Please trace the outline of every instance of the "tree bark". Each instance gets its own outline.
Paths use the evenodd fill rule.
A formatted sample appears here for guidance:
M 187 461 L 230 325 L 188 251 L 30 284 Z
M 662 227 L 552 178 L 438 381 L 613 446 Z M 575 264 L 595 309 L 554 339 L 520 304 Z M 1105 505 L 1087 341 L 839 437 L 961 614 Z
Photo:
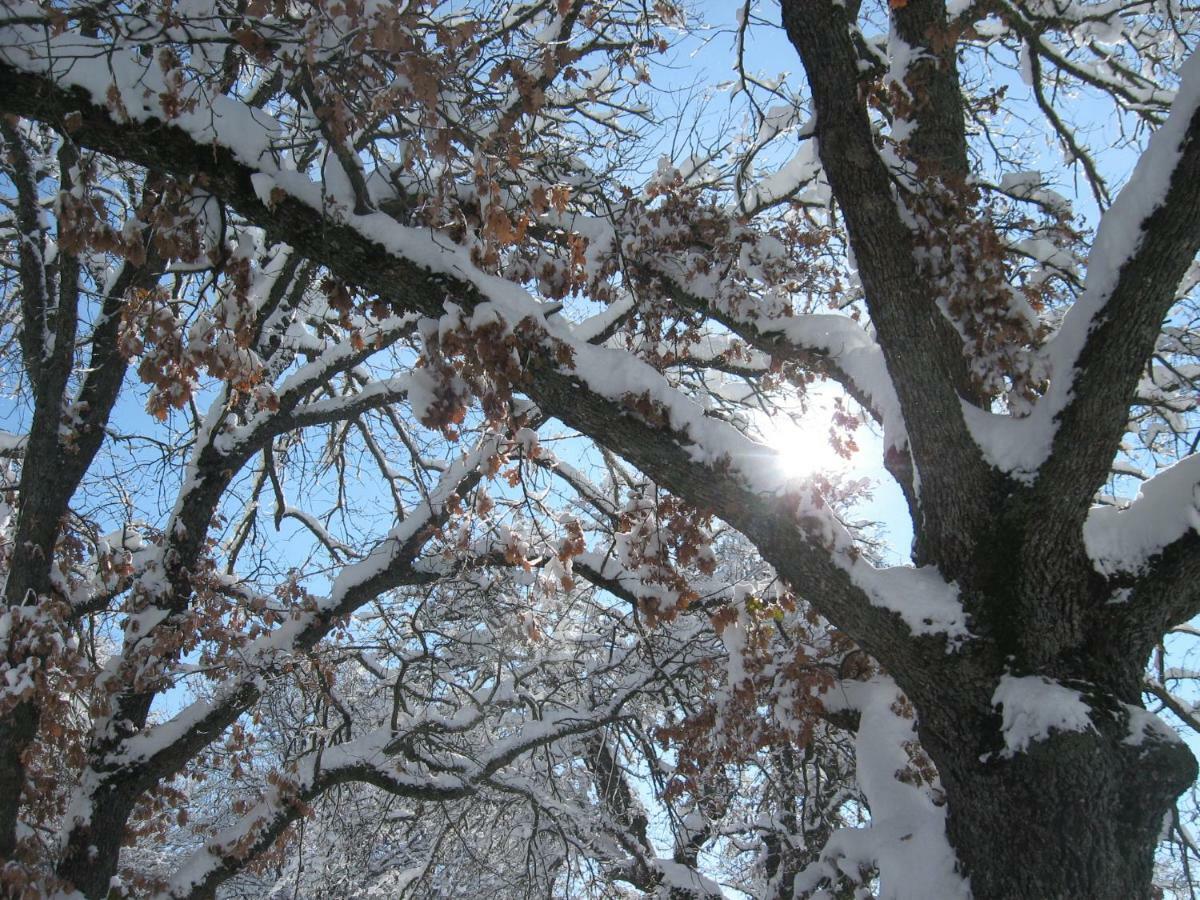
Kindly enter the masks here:
M 976 900 L 1026 900 L 1030 898 L 1087 898 L 1121 900 L 1151 897 L 1154 855 L 1164 819 L 1176 798 L 1196 777 L 1196 763 L 1182 742 L 1151 738 L 1140 744 L 1128 743 L 1127 715 L 1093 708 L 1095 731 L 1054 734 L 1008 757 L 996 743 L 997 716 L 961 716 L 956 730 L 941 733 L 939 726 L 955 728 L 950 716 L 926 715 L 919 729 L 923 746 L 937 765 L 949 804 L 948 833 Z
M 1183 744 L 1129 727 L 1138 705 L 1142 666 L 1164 623 L 1148 613 L 1107 606 L 1112 586 L 1092 570 L 1076 526 L 1068 534 L 1045 530 L 1046 511 L 1029 491 L 989 467 L 963 422 L 960 406 L 968 371 L 950 325 L 933 306 L 913 262 L 911 233 L 896 211 L 865 114 L 857 106 L 855 53 L 843 7 L 824 0 L 785 4 L 785 22 L 811 74 L 824 167 L 845 214 L 871 308 L 910 429 L 913 462 L 921 477 L 917 556 L 957 582 L 971 620 L 972 638 L 949 653 L 943 638 L 912 636 L 898 617 L 870 601 L 830 549 L 805 532 L 784 499 L 758 496 L 732 476 L 697 464 L 686 452 L 686 434 L 630 414 L 619 402 L 591 393 L 534 339 L 526 348 L 525 390 L 544 410 L 622 455 L 663 486 L 701 508 L 713 510 L 749 537 L 782 577 L 807 593 L 822 613 L 884 664 L 916 706 L 922 745 L 937 766 L 947 795 L 949 836 L 977 898 L 1149 898 L 1154 851 L 1164 814 L 1196 774 L 1196 762 Z M 470 285 L 435 275 L 287 196 L 268 210 L 252 185 L 252 171 L 219 146 L 199 147 L 171 125 L 114 124 L 107 113 L 79 96 L 36 83 L 10 104 L 26 114 L 50 118 L 73 106 L 84 112 L 77 139 L 124 158 L 209 174 L 211 187 L 247 217 L 346 279 L 375 291 L 398 310 L 438 317 L 448 296 L 469 307 L 480 299 Z M 1008 752 L 992 697 L 1007 673 L 1043 675 L 1082 693 L 1092 713 L 1090 730 L 1050 734 L 1023 750 Z M 61 868 L 91 897 L 108 890 L 104 868 L 88 864 L 92 834 Z M 945 170 L 954 170 L 959 150 L 930 144 L 926 152 Z M 1194 573 L 1194 540 L 1165 570 Z M 0 68 L 0 78 L 9 85 L 27 85 L 37 79 Z M 1081 520 L 1094 483 L 1072 501 Z M 939 121 L 945 109 L 926 109 L 927 122 Z M 113 809 L 120 809 L 124 795 L 113 788 Z M 1044 478 L 1036 490 L 1053 491 L 1055 482 Z M 1136 362 L 1141 350 L 1133 346 L 1123 355 Z M 1184 238 L 1172 256 L 1186 260 Z M 196 534 L 203 533 L 206 517 L 197 517 Z

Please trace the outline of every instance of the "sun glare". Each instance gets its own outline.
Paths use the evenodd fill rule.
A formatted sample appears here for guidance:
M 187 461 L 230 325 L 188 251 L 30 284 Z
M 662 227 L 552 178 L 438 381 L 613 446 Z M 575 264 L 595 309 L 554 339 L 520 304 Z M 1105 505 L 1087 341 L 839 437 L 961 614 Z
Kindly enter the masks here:
M 827 422 L 818 422 L 798 424 L 786 420 L 782 422 L 771 422 L 764 429 L 765 442 L 778 453 L 777 464 L 788 479 L 799 479 L 821 474 L 839 474 L 854 466 L 854 459 L 841 456 L 831 444 Z

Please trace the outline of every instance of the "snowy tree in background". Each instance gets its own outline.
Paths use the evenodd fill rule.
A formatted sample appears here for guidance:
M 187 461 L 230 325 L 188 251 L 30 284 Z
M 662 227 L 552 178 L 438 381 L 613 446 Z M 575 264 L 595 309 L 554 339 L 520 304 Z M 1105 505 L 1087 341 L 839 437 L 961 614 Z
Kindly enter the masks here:
M 3 268 L 0 553 L 0 892 L 11 897 L 796 896 L 1135 898 L 1192 891 L 1197 849 L 1176 800 L 1194 784 L 1197 763 L 1176 730 L 1200 726 L 1188 657 L 1200 603 L 1200 305 L 1200 10 L 1184 2 L 747 0 L 725 36 L 676 2 L 277 0 L 110 3 L 4 0 L 0 7 Z M 845 457 L 873 454 L 912 522 L 911 564 L 895 566 L 861 511 L 869 483 L 795 462 L 824 446 Z M 732 77 L 706 86 L 679 66 L 702 44 L 733 51 Z M 787 77 L 759 71 L 763 45 L 787 48 Z

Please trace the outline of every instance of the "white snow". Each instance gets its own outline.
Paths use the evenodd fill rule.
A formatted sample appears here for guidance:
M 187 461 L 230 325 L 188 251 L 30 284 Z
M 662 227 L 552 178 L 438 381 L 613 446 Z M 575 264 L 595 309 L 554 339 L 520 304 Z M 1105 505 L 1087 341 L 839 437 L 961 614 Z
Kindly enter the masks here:
M 1200 530 L 1200 453 L 1180 461 L 1143 483 L 1136 499 L 1125 509 L 1109 506 L 1093 507 L 1084 524 L 1083 534 L 1086 548 L 1096 570 L 1105 576 L 1120 572 L 1135 573 L 1142 569 L 1154 555 L 1192 530 Z
M 804 199 L 813 203 L 824 204 L 828 202 L 831 192 L 817 157 L 815 140 L 802 143 L 796 153 L 777 171 L 765 176 L 749 187 L 737 204 L 741 210 L 753 210 L 770 205 L 793 195 L 803 187 L 809 184 Z
M 1015 676 L 1003 675 L 992 697 L 992 705 L 1001 709 L 1003 734 L 1006 748 L 1000 755 L 1005 758 L 1026 751 L 1031 744 L 1046 739 L 1052 731 L 1064 732 L 1094 730 L 1088 705 L 1078 692 L 1043 676 Z
M 956 857 L 945 833 L 945 807 L 935 803 L 932 788 L 900 780 L 897 775 L 910 766 L 908 747 L 916 740 L 915 721 L 901 714 L 903 696 L 892 679 L 884 676 L 865 682 L 846 682 L 823 698 L 828 709 L 852 708 L 860 711 L 860 724 L 855 743 L 857 777 L 870 809 L 871 824 L 864 828 L 838 830 L 830 837 L 820 859 L 798 875 L 794 886 L 797 896 L 816 889 L 825 878 L 836 878 L 840 872 L 856 880 L 861 871 L 879 867 L 879 900 L 966 900 L 970 895 L 968 881 L 958 874 Z
M 0 455 L 15 455 L 23 451 L 28 439 L 28 435 L 19 435 L 4 430 L 0 430 Z
M 919 568 L 899 566 L 879 569 L 862 560 L 857 560 L 849 569 L 852 581 L 867 593 L 873 604 L 899 614 L 912 633 L 918 635 L 946 635 L 949 649 L 971 636 L 966 624 L 966 613 L 959 599 L 957 585 L 946 582 L 935 567 L 929 566 Z
M 904 448 L 907 444 L 907 437 L 899 401 L 880 347 L 861 325 L 845 316 L 830 314 L 814 314 L 774 321 L 762 326 L 766 333 L 781 332 L 794 346 L 813 349 L 825 354 L 850 378 L 856 388 L 868 397 L 883 426 L 885 448 Z
M 1182 738 L 1159 716 L 1143 708 L 1129 704 L 1121 703 L 1128 715 L 1128 733 L 1123 742 L 1128 745 L 1139 746 L 1149 741 L 1178 743 Z
M 650 861 L 650 865 L 662 875 L 660 890 L 678 889 L 691 892 L 687 896 L 699 898 L 720 898 L 725 896 L 717 883 L 689 867 L 670 859 L 661 858 Z
M 963 415 L 972 434 L 990 464 L 1031 484 L 1039 468 L 1051 452 L 1059 415 L 1072 400 L 1076 365 L 1090 332 L 1106 317 L 1105 307 L 1116 288 L 1121 270 L 1140 248 L 1144 223 L 1163 203 L 1180 156 L 1187 127 L 1200 105 L 1200 54 L 1193 53 L 1181 67 L 1181 84 L 1166 122 L 1154 133 L 1125 187 L 1102 217 L 1089 257 L 1083 293 L 1068 311 L 1056 335 L 1042 348 L 1043 361 L 1052 375 L 1049 389 L 1027 417 L 1017 418 L 989 413 L 963 402 Z

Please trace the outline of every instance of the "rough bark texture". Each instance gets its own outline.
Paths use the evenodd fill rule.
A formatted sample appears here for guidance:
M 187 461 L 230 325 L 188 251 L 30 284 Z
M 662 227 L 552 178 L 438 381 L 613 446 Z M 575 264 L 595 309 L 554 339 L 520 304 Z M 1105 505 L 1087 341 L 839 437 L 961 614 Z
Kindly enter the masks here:
M 950 810 L 948 832 L 977 898 L 1149 898 L 1154 853 L 1164 816 L 1175 796 L 1195 778 L 1195 762 L 1182 742 L 1127 744 L 1126 717 L 1117 710 L 1093 712 L 1096 732 L 1059 734 L 1006 758 L 993 738 L 997 728 L 976 710 L 973 718 L 965 711 L 955 722 L 936 714 L 923 716 L 920 731 L 923 745 L 938 765 Z
M 7 122 L 0 127 L 16 173 L 19 226 L 27 238 L 20 246 L 21 277 L 21 339 L 27 376 L 33 392 L 34 406 L 18 491 L 20 500 L 3 600 L 7 606 L 34 606 L 56 594 L 51 575 L 57 542 L 74 493 L 98 453 L 128 365 L 116 346 L 121 307 L 132 288 L 149 288 L 160 279 L 164 265 L 151 243 L 149 227 L 141 234 L 148 247 L 142 265 L 124 264 L 101 300 L 100 321 L 91 336 L 87 371 L 73 397 L 67 393 L 67 382 L 76 361 L 76 333 L 80 300 L 79 262 L 64 250 L 53 266 L 43 264 L 46 240 L 38 209 L 38 191 L 32 164 L 18 130 Z M 11 855 L 15 844 L 15 822 L 24 784 L 24 755 L 38 729 L 38 712 L 32 703 L 22 701 L 0 723 L 0 860 Z M 73 143 L 64 143 L 58 159 L 65 171 L 78 161 Z M 63 412 L 73 405 L 76 415 L 69 442 L 62 440 Z
M 853 245 L 867 302 L 908 426 L 909 451 L 895 466 L 921 478 L 905 479 L 916 522 L 916 558 L 959 584 L 974 637 L 954 649 L 939 637 L 914 637 L 895 615 L 873 604 L 829 548 L 796 517 L 794 498 L 762 498 L 729 472 L 699 467 L 687 451 L 688 435 L 587 390 L 533 332 L 519 348 L 527 365 L 521 389 L 549 414 L 612 449 L 670 491 L 731 523 L 830 620 L 881 662 L 917 707 L 921 743 L 938 767 L 947 794 L 949 836 L 977 898 L 1149 898 L 1153 855 L 1164 814 L 1197 773 L 1186 746 L 1167 739 L 1129 740 L 1147 654 L 1164 629 L 1200 609 L 1200 547 L 1193 533 L 1167 549 L 1142 572 L 1104 579 L 1087 559 L 1080 529 L 1090 501 L 1108 474 L 1139 376 L 1183 272 L 1200 247 L 1200 116 L 1191 122 L 1167 198 L 1146 224 L 1142 248 L 1122 269 L 1105 317 L 1089 334 L 1071 402 L 1063 409 L 1053 453 L 1032 487 L 990 469 L 962 419 L 961 400 L 977 401 L 957 333 L 935 304 L 914 260 L 914 232 L 901 213 L 893 178 L 879 156 L 860 85 L 859 49 L 849 7 L 833 0 L 783 0 L 783 20 L 811 84 L 820 157 Z M 254 171 L 221 146 L 201 146 L 170 124 L 118 122 L 91 98 L 0 64 L 0 89 L 11 112 L 54 123 L 78 113 L 71 137 L 82 145 L 176 175 L 198 176 L 238 213 L 346 280 L 376 294 L 400 312 L 439 317 L 448 298 L 468 309 L 484 300 L 468 282 L 430 272 L 291 197 L 265 206 L 251 180 Z M 103 768 L 110 749 L 145 724 L 151 695 L 127 694 L 114 700 L 121 733 L 91 750 L 103 784 L 92 825 L 71 835 L 59 872 L 91 898 L 105 895 L 131 808 L 142 791 L 182 766 L 258 697 L 248 688 L 158 759 L 118 773 Z M 953 182 L 966 175 L 966 139 L 954 52 L 935 40 L 947 25 L 943 3 L 910 0 L 895 15 L 896 32 L 911 46 L 932 48 L 912 73 L 917 131 L 910 149 L 923 176 Z M 1091 708 L 1092 729 L 1041 740 L 1024 752 L 1006 753 L 993 694 L 1004 674 L 1045 676 L 1080 691 Z M 200 484 L 181 513 L 168 593 L 157 601 L 176 614 L 188 604 L 189 574 L 220 498 L 236 470 L 271 437 L 264 434 L 238 458 L 201 459 Z M 20 513 L 32 547 L 45 556 L 74 486 L 32 481 Z M 602 741 L 592 762 L 602 798 L 636 847 L 648 844 L 634 798 Z M 0 822 L 15 820 L 21 751 L 36 724 L 17 716 L 0 728 Z M 9 603 L 47 586 L 11 582 Z M 1131 589 L 1136 601 L 1115 608 L 1108 602 L 1116 589 Z M 756 346 L 782 353 L 769 334 L 754 334 Z M 325 633 L 316 626 L 300 643 L 309 647 Z
M 917 553 L 960 581 L 978 640 L 944 661 L 927 658 L 917 678 L 901 670 L 895 677 L 917 706 L 923 746 L 937 765 L 947 793 L 950 837 L 977 898 L 1149 897 L 1153 853 L 1166 811 L 1195 775 L 1195 762 L 1182 743 L 1125 744 L 1129 713 L 1120 704 L 1138 705 L 1142 670 L 1158 629 L 1128 619 L 1115 627 L 1108 601 L 1114 588 L 1094 572 L 1084 550 L 1080 528 L 1091 499 L 1104 481 L 1124 429 L 1136 380 L 1200 238 L 1196 192 L 1200 190 L 1200 121 L 1192 121 L 1167 200 L 1146 224 L 1143 250 L 1125 265 L 1104 321 L 1093 330 L 1082 358 L 1075 396 L 1062 417 L 1053 454 L 1032 489 L 979 469 L 982 461 L 952 412 L 927 415 L 912 406 L 941 396 L 947 406 L 969 395 L 946 352 L 956 344 L 937 333 L 947 322 L 931 323 L 896 207 L 901 203 L 873 146 L 865 106 L 858 95 L 847 7 L 831 2 L 784 2 L 784 23 L 812 84 L 821 157 L 835 194 L 840 199 L 871 309 L 885 348 L 903 348 L 887 358 L 902 395 L 926 516 L 917 520 Z M 1094 732 L 1053 736 L 1022 753 L 1004 757 L 992 695 L 1003 673 L 1037 673 L 1081 688 L 1093 709 Z M 962 117 L 953 53 L 932 54 L 911 71 L 910 84 L 925 86 L 916 99 L 914 155 L 925 173 L 951 180 L 964 172 Z M 894 15 L 898 32 L 909 45 L 925 46 L 945 27 L 943 3 L 911 0 Z M 944 366 L 927 384 L 919 369 Z

